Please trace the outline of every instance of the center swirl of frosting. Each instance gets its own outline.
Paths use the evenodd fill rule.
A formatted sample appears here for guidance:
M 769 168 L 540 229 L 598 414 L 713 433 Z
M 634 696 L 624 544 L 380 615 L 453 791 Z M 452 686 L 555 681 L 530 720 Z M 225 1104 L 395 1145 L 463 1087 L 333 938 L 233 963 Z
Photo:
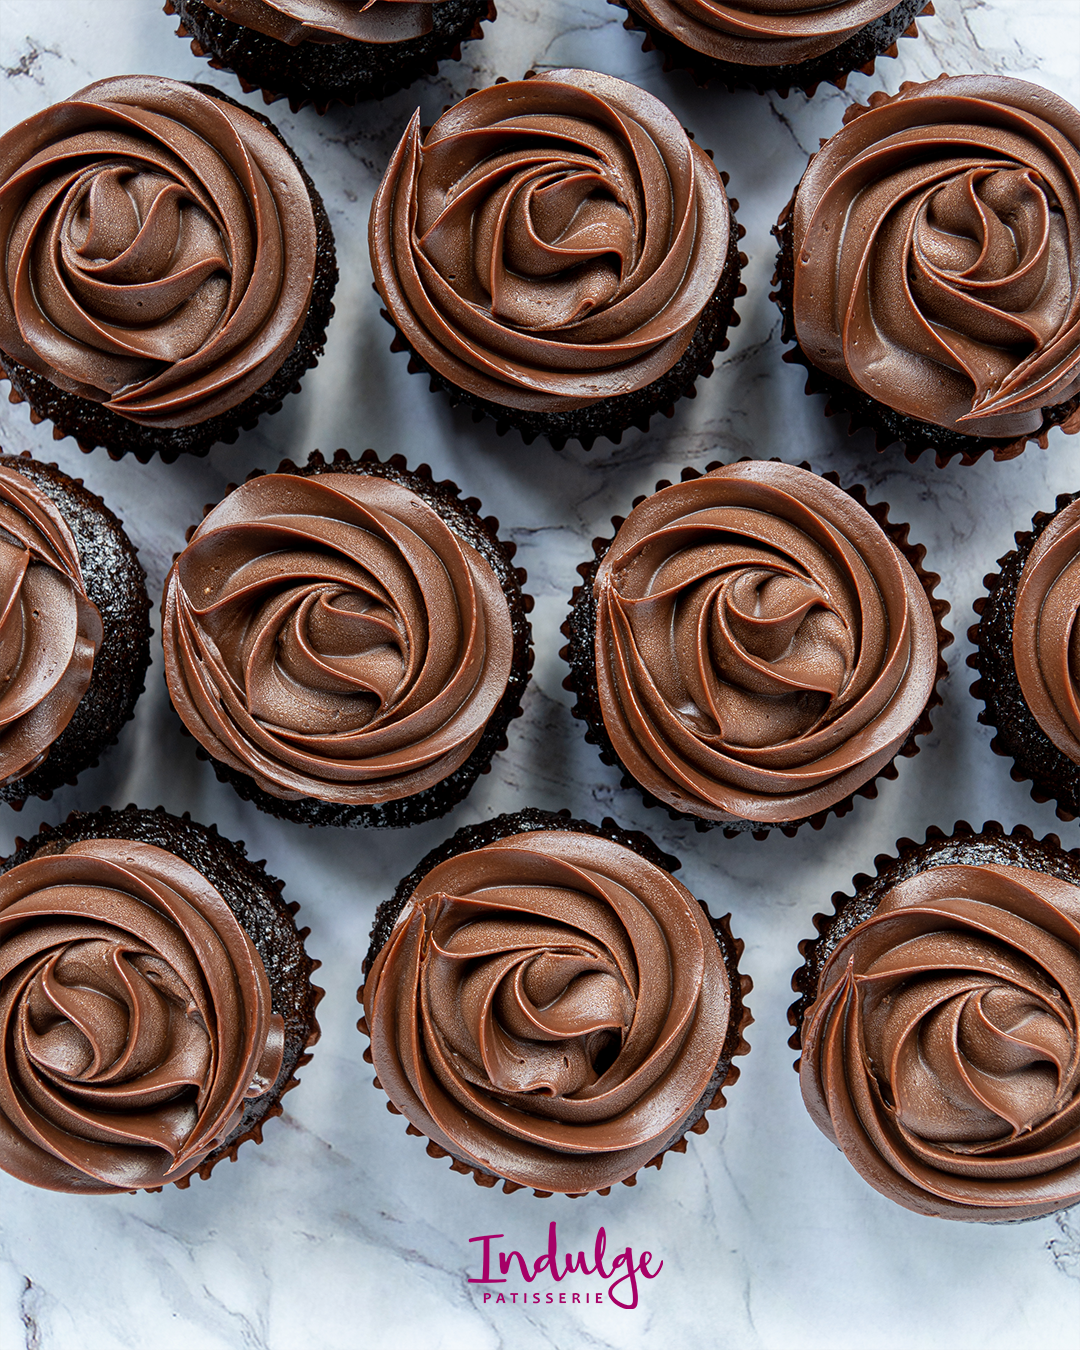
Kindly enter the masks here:
M 608 1186 L 635 1172 L 672 1143 L 709 1085 L 723 1050 L 730 1011 L 729 983 L 716 939 L 699 904 L 674 878 L 621 845 L 572 831 L 543 830 L 509 837 L 438 864 L 422 879 L 373 965 L 363 992 L 376 1074 L 394 1104 L 428 1136 L 457 1156 L 525 1186 L 572 1193 Z
M 443 115 L 422 141 L 417 114 L 392 159 L 372 206 L 370 238 L 375 281 L 393 320 L 414 350 L 436 371 L 463 389 L 507 407 L 540 411 L 566 410 L 641 388 L 670 370 L 683 354 L 726 265 L 731 215 L 719 173 L 659 101 L 631 84 L 593 72 L 559 69 L 520 82 L 499 84 L 470 96 Z
M 326 473 L 308 477 L 284 474 L 265 475 L 240 486 L 206 517 L 169 575 L 162 606 L 169 695 L 187 727 L 214 757 L 251 776 L 271 796 L 363 804 L 407 797 L 445 779 L 469 758 L 508 685 L 514 640 L 508 606 L 496 575 L 481 554 L 456 536 L 418 495 L 391 481 L 363 474 Z
M 1080 113 L 1043 88 L 999 76 L 943 77 L 858 113 L 812 160 L 796 195 L 792 224 L 795 266 L 792 316 L 800 345 L 814 365 L 907 416 L 972 435 L 1001 437 L 1039 430 L 1043 408 L 1066 401 L 1080 386 Z
M 930 604 L 916 574 L 867 511 L 839 488 L 804 469 L 760 462 L 737 464 L 662 490 L 635 509 L 618 532 L 597 572 L 594 588 L 597 610 L 595 649 L 597 684 L 604 725 L 619 758 L 640 784 L 668 806 L 711 820 L 792 821 L 833 805 L 876 774 L 901 747 L 933 691 L 938 647 Z
M 292 46 L 304 41 L 323 43 L 350 41 L 385 44 L 409 41 L 430 33 L 432 29 L 432 8 L 447 0 L 289 0 L 204 0 L 207 5 L 225 18 Z
M 172 80 L 145 75 L 103 80 L 17 126 L 0 140 L 0 246 L 5 263 L 0 275 L 0 348 L 59 387 L 144 426 L 189 427 L 238 405 L 271 377 L 291 353 L 305 320 L 314 279 L 316 233 L 310 200 L 299 170 L 277 137 L 245 111 Z
M 839 942 L 820 975 L 817 998 L 805 1021 L 801 1075 L 804 1099 L 815 1120 L 870 1183 L 906 1207 L 947 1218 L 1018 1219 L 1052 1211 L 1080 1198 L 1080 890 L 1073 884 L 1026 868 L 994 864 L 938 866 L 889 889 L 873 916 Z
M 245 1099 L 270 1090 L 283 1066 L 284 1022 L 271 1012 L 270 991 L 263 963 L 219 892 L 190 865 L 154 845 L 102 839 L 70 844 L 62 854 L 40 854 L 0 877 L 0 1161 L 8 1171 L 47 1188 L 99 1193 L 160 1185 L 186 1176 L 238 1127 Z

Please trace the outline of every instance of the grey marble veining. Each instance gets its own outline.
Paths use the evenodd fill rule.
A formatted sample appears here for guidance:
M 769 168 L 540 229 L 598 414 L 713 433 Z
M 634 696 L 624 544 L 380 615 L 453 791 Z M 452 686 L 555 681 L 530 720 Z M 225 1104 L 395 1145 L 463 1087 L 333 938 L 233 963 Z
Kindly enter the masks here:
M 835 131 L 847 104 L 937 73 L 995 70 L 1033 79 L 1080 103 L 1080 11 L 1072 0 L 944 0 L 896 58 L 812 99 L 703 91 L 647 54 L 605 0 L 499 0 L 500 18 L 455 66 L 381 103 L 328 113 L 271 111 L 322 190 L 337 237 L 342 275 L 326 358 L 279 414 L 204 460 L 142 466 L 51 441 L 49 425 L 32 426 L 25 407 L 0 403 L 0 444 L 56 461 L 101 493 L 126 521 L 156 593 L 187 526 L 235 480 L 316 448 L 400 452 L 478 495 L 515 541 L 535 599 L 536 673 L 506 751 L 452 816 L 402 833 L 310 831 L 264 817 L 217 782 L 177 731 L 156 660 L 135 719 L 97 769 L 19 817 L 0 807 L 0 844 L 77 809 L 139 801 L 214 822 L 286 881 L 322 966 L 324 1038 L 281 1119 L 206 1182 L 152 1196 L 79 1199 L 32 1190 L 0 1174 L 0 1346 L 56 1350 L 347 1350 L 368 1345 L 489 1348 L 714 1346 L 725 1350 L 1072 1350 L 1080 1305 L 1080 1221 L 1076 1212 L 1012 1227 L 944 1223 L 909 1214 L 871 1191 L 805 1116 L 787 1044 L 789 980 L 813 914 L 898 838 L 959 820 L 1025 822 L 1076 847 L 1080 833 L 1014 783 L 975 718 L 966 633 L 983 576 L 1033 514 L 1080 485 L 1079 444 L 1058 432 L 1014 462 L 939 469 L 925 457 L 914 465 L 822 415 L 822 400 L 803 396 L 801 371 L 781 363 L 769 230 L 820 137 Z M 682 879 L 747 942 L 742 968 L 754 978 L 752 1052 L 709 1132 L 630 1188 L 577 1201 L 484 1191 L 431 1159 L 370 1087 L 354 994 L 374 908 L 421 855 L 460 825 L 529 803 L 644 829 L 683 860 Z M 570 717 L 558 631 L 578 564 L 634 496 L 687 466 L 743 455 L 801 461 L 865 484 L 911 526 L 952 605 L 951 674 L 922 752 L 842 821 L 763 842 L 698 833 L 641 804 L 597 758 Z M 557 455 L 453 411 L 391 352 L 366 262 L 366 213 L 381 169 L 417 102 L 427 122 L 470 87 L 556 65 L 595 65 L 661 96 L 730 173 L 749 259 L 740 325 L 714 376 L 647 433 Z M 3 128 L 101 76 L 140 70 L 205 81 L 241 98 L 235 78 L 194 59 L 152 0 L 3 0 L 0 60 Z M 653 1250 L 665 1263 L 632 1312 L 597 1304 L 483 1304 L 474 1234 L 496 1233 L 535 1256 L 555 1219 L 562 1249 L 590 1248 L 601 1223 L 613 1249 Z

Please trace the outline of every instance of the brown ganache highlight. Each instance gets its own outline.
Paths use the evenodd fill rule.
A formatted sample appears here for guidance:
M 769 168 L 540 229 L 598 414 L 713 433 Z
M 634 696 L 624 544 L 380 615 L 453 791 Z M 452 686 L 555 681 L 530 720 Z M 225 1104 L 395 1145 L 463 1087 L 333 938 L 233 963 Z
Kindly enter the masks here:
M 837 1144 L 868 1183 L 908 1209 L 942 1218 L 999 1221 L 1037 1217 L 1080 1200 L 1080 887 L 1069 880 L 1024 866 L 972 862 L 926 866 L 886 887 L 870 917 L 840 936 L 823 966 L 802 1026 L 801 1085 L 806 1106 L 819 1128 Z
M 95 657 L 103 642 L 102 616 L 85 590 L 77 543 L 57 506 L 25 476 L 0 464 L 0 783 L 7 784 L 28 775 L 46 759 L 49 749 L 68 724 L 91 681 Z
M 850 108 L 845 125 L 812 159 L 791 204 L 793 329 L 804 354 L 816 367 L 902 415 L 962 434 L 994 439 L 1038 434 L 1045 408 L 1067 402 L 1080 388 L 1080 113 L 1059 97 L 1035 85 L 997 75 L 940 77 L 927 85 L 906 85 L 896 97 L 872 96 L 870 108 Z
M 378 1083 L 412 1124 L 461 1163 L 537 1191 L 581 1194 L 623 1181 L 675 1143 L 712 1099 L 730 1030 L 732 994 L 724 959 L 704 908 L 668 873 L 619 842 L 573 829 L 543 828 L 510 835 L 439 861 L 420 879 L 371 965 L 362 995 Z
M 727 264 L 732 219 L 721 177 L 704 151 L 693 145 L 671 112 L 650 94 L 616 78 L 588 71 L 557 70 L 473 93 L 443 115 L 423 138 L 417 113 L 392 158 L 372 205 L 369 236 L 376 286 L 404 339 L 431 369 L 471 395 L 499 406 L 543 413 L 566 411 L 642 389 L 674 367 L 684 353 Z
M 141 426 L 165 428 L 191 427 L 238 406 L 271 378 L 287 360 L 303 328 L 313 290 L 316 260 L 316 229 L 311 201 L 299 168 L 277 137 L 244 109 L 185 84 L 156 76 L 126 76 L 100 81 L 23 122 L 0 138 L 0 243 L 6 263 L 0 273 L 0 350 L 62 390 L 93 401 Z
M 272 1090 L 284 1064 L 284 1020 L 271 1010 L 271 993 L 264 964 L 218 889 L 191 865 L 157 845 L 101 837 L 44 848 L 0 877 L 0 1166 L 22 1179 L 53 1190 L 107 1194 L 184 1180 L 239 1128 L 247 1102 Z
M 204 0 L 208 7 L 230 21 L 255 30 L 291 46 L 304 42 L 333 43 L 348 41 L 383 44 L 409 41 L 430 33 L 432 28 L 432 8 L 443 0 L 260 0 Z
M 804 819 L 838 804 L 882 770 L 904 745 L 932 695 L 939 658 L 934 613 L 918 575 L 866 508 L 834 484 L 805 469 L 772 462 L 742 462 L 660 490 L 633 509 L 599 563 L 592 589 L 596 605 L 595 653 L 596 683 L 603 726 L 620 761 L 637 782 L 665 806 L 707 820 L 780 824 Z
M 507 600 L 489 563 L 445 524 L 433 507 L 396 481 L 359 474 L 324 472 L 308 478 L 284 473 L 259 476 L 236 489 L 206 516 L 168 576 L 163 602 L 163 637 L 169 694 L 185 725 L 214 758 L 252 778 L 265 793 L 286 800 L 304 797 L 347 804 L 371 804 L 410 796 L 444 780 L 470 757 L 508 686 L 514 641 Z

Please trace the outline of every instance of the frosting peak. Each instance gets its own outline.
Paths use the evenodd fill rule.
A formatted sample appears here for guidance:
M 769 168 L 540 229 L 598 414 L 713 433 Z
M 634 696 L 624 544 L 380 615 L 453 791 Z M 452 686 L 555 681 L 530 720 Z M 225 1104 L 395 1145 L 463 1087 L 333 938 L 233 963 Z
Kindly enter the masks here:
M 426 35 L 432 28 L 432 8 L 446 0 L 277 0 L 205 0 L 209 7 L 231 21 L 253 29 L 291 46 L 307 41 L 319 43 L 350 41 L 385 44 L 407 41 Z

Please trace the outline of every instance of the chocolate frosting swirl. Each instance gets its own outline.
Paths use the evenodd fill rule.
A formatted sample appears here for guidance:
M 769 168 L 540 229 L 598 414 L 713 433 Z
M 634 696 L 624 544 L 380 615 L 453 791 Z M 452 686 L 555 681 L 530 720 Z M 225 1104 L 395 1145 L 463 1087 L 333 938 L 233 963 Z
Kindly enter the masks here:
M 848 124 L 814 156 L 797 190 L 791 219 L 794 271 L 792 314 L 800 346 L 814 365 L 904 415 L 959 432 L 993 438 L 1030 435 L 1042 426 L 1043 408 L 1065 402 L 1080 386 L 1080 113 L 1046 89 L 997 75 L 943 77 L 850 112 Z
M 270 988 L 262 961 L 218 890 L 192 866 L 157 846 L 123 840 L 96 839 L 71 844 L 61 853 L 42 852 L 0 876 L 0 1166 L 23 1179 L 50 1189 L 95 1193 L 158 1186 L 187 1176 L 239 1126 L 245 1100 L 271 1090 L 283 1064 L 284 1022 L 271 1008 Z
M 386 44 L 408 41 L 425 35 L 432 30 L 431 8 L 445 0 L 321 0 L 204 0 L 207 5 L 225 18 L 292 46 L 304 41 L 327 43 L 346 41 Z
M 290 474 L 262 475 L 235 490 L 205 518 L 169 574 L 162 603 L 166 675 L 172 702 L 189 729 L 214 758 L 243 772 L 272 796 L 365 805 L 409 796 L 445 779 L 469 758 L 508 685 L 514 642 L 507 600 L 491 567 L 472 546 L 459 538 L 419 496 L 394 482 L 368 475 L 330 472 L 307 477 Z
M 713 821 L 792 822 L 831 807 L 875 775 L 896 755 L 927 703 L 935 682 L 938 648 L 931 606 L 915 572 L 867 511 L 837 486 L 806 470 L 773 462 L 742 462 L 661 490 L 634 509 L 618 532 L 596 572 L 596 680 L 604 727 L 619 759 L 640 785 L 669 807 Z
M 18 471 L 0 465 L 0 782 L 7 783 L 23 777 L 43 762 L 54 741 L 68 725 L 91 680 L 94 660 L 103 640 L 102 616 L 85 591 L 77 545 L 63 516 L 53 502 Z
M 629 7 L 659 29 L 706 56 L 739 65 L 769 67 L 800 63 L 830 52 L 871 23 L 894 10 L 897 0 L 723 0 L 626 0 Z
M 1080 501 L 1064 507 L 1042 531 L 1025 561 L 1016 594 L 1013 629 L 1013 663 L 1024 698 L 1037 723 L 1059 751 L 1080 764 L 1080 625 L 1077 621 L 1080 604 Z
M 0 344 L 8 355 L 69 393 L 104 404 L 110 411 L 147 427 L 186 428 L 238 406 L 278 371 L 294 347 L 307 315 L 315 274 L 316 230 L 310 198 L 299 168 L 273 131 L 246 111 L 185 84 L 155 76 L 125 76 L 98 82 L 15 127 L 0 139 Z
M 732 997 L 723 960 L 703 908 L 672 876 L 617 842 L 569 831 L 539 830 L 514 835 L 439 862 L 419 883 L 370 971 L 362 994 L 378 1082 L 411 1122 L 457 1158 L 515 1182 L 547 1191 L 577 1193 L 607 1187 L 629 1176 L 675 1141 L 711 1083 L 727 1034 Z
M 370 222 L 371 257 L 377 287 L 403 337 L 433 370 L 472 394 L 506 407 L 541 412 L 565 411 L 642 388 L 672 369 L 683 354 L 726 266 L 731 214 L 719 174 L 705 153 L 691 143 L 671 112 L 653 96 L 616 78 L 587 71 L 557 69 L 520 82 L 503 83 L 473 94 L 444 114 L 422 141 L 418 112 L 395 152 L 374 200 Z
M 874 915 L 839 942 L 821 973 L 817 996 L 804 1021 L 801 1081 L 804 1099 L 813 1119 L 871 1185 L 916 1212 L 954 1219 L 1015 1220 L 1048 1213 L 1080 1198 L 1080 887 L 1024 866 L 942 865 L 919 873 L 888 890 Z

